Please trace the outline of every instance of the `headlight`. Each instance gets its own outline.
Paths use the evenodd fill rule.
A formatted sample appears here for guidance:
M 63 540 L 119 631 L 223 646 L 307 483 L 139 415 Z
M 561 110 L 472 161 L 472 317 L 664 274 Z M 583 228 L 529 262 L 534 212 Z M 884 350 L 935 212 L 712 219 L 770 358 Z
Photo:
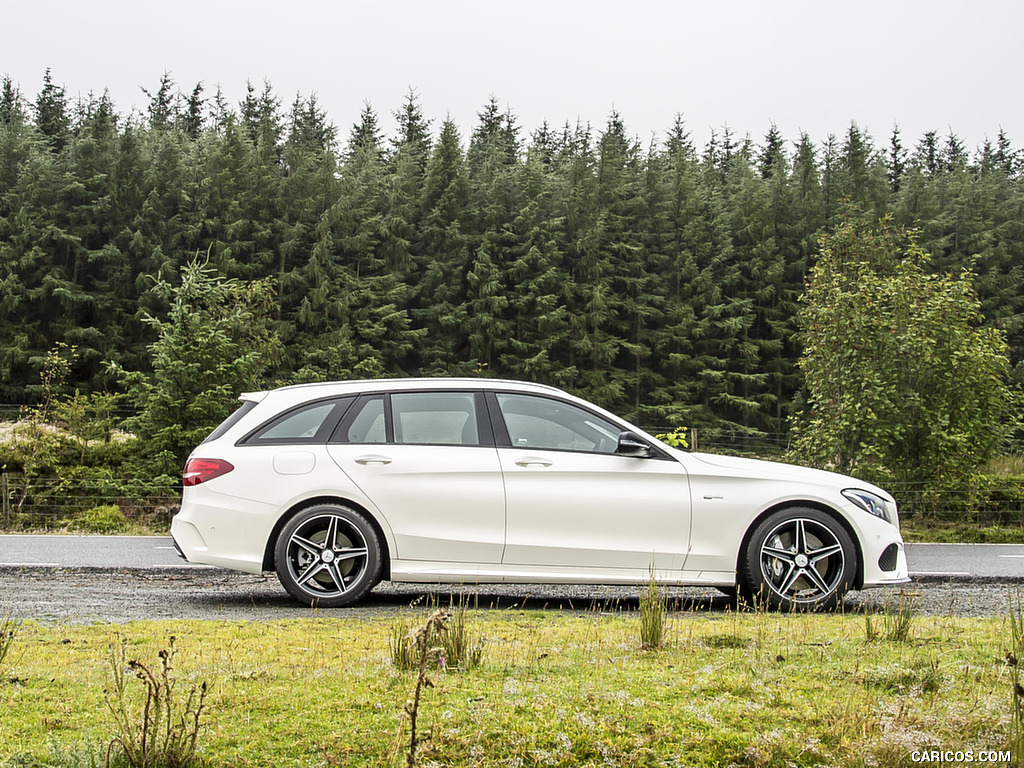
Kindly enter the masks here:
M 855 504 L 869 513 L 892 524 L 891 504 L 881 497 L 875 494 L 864 490 L 852 489 L 842 490 L 842 495 Z

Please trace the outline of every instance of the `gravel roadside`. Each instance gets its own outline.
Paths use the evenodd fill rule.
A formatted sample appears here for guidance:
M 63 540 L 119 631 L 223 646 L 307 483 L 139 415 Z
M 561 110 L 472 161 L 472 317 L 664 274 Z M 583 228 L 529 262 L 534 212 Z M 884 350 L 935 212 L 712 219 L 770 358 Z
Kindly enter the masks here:
M 293 602 L 272 575 L 260 577 L 209 568 L 116 569 L 0 567 L 0 616 L 9 611 L 15 617 L 51 624 L 105 622 L 121 623 L 153 619 L 183 619 L 253 621 L 320 617 L 368 617 L 421 611 L 433 602 L 447 604 L 451 593 L 470 595 L 479 608 L 491 610 L 534 609 L 583 611 L 636 611 L 639 590 L 635 587 L 536 585 L 517 584 L 469 586 L 380 584 L 365 601 L 351 608 L 316 611 Z M 902 594 L 911 594 L 921 615 L 978 617 L 1006 615 L 1009 592 L 1024 591 L 1021 580 L 993 579 L 920 579 L 903 587 L 853 592 L 845 600 L 845 611 L 852 612 L 871 606 L 878 607 Z M 731 600 L 712 588 L 669 588 L 665 594 L 677 610 L 716 614 L 731 610 Z

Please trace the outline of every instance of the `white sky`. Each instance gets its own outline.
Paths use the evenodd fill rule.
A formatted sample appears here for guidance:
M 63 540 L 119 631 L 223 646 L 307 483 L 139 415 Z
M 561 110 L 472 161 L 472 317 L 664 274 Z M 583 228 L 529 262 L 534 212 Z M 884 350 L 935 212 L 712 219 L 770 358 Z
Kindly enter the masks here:
M 1016 0 L 857 0 L 698 0 L 569 1 L 399 0 L 249 2 L 113 0 L 30 2 L 4 0 L 0 20 L 0 75 L 8 74 L 33 102 L 47 67 L 72 98 L 108 88 L 120 113 L 147 105 L 140 85 L 154 92 L 166 70 L 186 93 L 201 79 L 211 97 L 218 84 L 233 105 L 243 96 L 247 78 L 260 89 L 267 78 L 287 107 L 298 93 L 316 93 L 344 141 L 366 100 L 377 110 L 386 133 L 393 129 L 392 114 L 412 87 L 435 130 L 449 114 L 467 137 L 483 104 L 493 94 L 516 115 L 526 135 L 546 119 L 556 127 L 580 119 L 602 129 L 612 108 L 618 110 L 631 132 L 646 140 L 670 127 L 675 113 L 682 113 L 698 144 L 724 125 L 759 142 L 774 122 L 790 142 L 803 130 L 820 143 L 830 132 L 841 136 L 853 119 L 883 146 L 898 121 L 905 145 L 913 145 L 925 130 L 955 131 L 971 150 L 1004 128 L 1016 147 L 1024 146 L 1024 101 L 1020 96 L 1024 4 Z

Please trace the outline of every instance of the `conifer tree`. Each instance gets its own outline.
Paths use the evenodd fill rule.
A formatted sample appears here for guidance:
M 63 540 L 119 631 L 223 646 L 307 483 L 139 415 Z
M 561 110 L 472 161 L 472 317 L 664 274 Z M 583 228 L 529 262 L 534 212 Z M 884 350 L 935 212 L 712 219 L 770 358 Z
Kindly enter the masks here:
M 413 316 L 417 326 L 427 330 L 421 350 L 421 366 L 429 373 L 451 373 L 466 372 L 467 341 L 462 333 L 468 257 L 465 229 L 466 207 L 470 195 L 464 157 L 457 128 L 450 118 L 444 122 L 428 163 L 421 202 L 423 217 L 419 243 L 416 249 L 416 283 L 413 304 Z
M 899 195 L 901 180 L 906 168 L 907 153 L 901 142 L 899 125 L 895 124 L 891 136 L 887 167 L 890 190 L 893 195 Z
M 163 72 L 157 92 L 153 93 L 144 88 L 140 89 L 150 100 L 147 110 L 150 128 L 157 131 L 168 130 L 176 121 L 176 111 L 175 98 L 172 90 L 175 84 L 169 72 Z
M 203 83 L 199 81 L 185 99 L 185 104 L 179 115 L 178 124 L 187 137 L 193 140 L 198 139 L 203 129 L 205 121 L 204 108 L 207 100 L 202 97 L 204 88 Z
M 65 88 L 61 86 L 57 86 L 53 81 L 50 68 L 47 68 L 44 75 L 44 83 L 43 88 L 38 95 L 35 104 L 35 123 L 37 128 L 46 138 L 53 149 L 59 151 L 63 148 L 67 140 L 70 123 Z
M 576 372 L 565 367 L 569 341 L 567 278 L 561 243 L 564 221 L 557 209 L 558 181 L 550 166 L 550 145 L 535 136 L 524 163 L 518 170 L 515 187 L 518 198 L 513 226 L 516 244 L 511 248 L 507 273 L 509 286 L 508 311 L 509 322 L 507 351 L 500 356 L 501 372 L 517 378 L 564 385 Z
M 0 87 L 0 125 L 11 126 L 22 122 L 25 118 L 24 106 L 20 92 L 9 76 L 5 76 Z

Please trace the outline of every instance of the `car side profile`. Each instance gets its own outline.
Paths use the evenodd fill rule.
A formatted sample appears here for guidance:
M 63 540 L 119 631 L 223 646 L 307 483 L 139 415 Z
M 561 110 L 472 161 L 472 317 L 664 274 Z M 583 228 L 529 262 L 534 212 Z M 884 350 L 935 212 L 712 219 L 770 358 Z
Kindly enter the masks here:
M 241 395 L 241 406 L 193 452 L 184 469 L 182 505 L 170 528 L 177 549 L 188 561 L 253 573 L 273 571 L 295 600 L 323 607 L 345 606 L 363 598 L 378 582 L 639 584 L 698 585 L 738 590 L 779 609 L 832 609 L 849 590 L 906 582 L 908 574 L 896 503 L 884 490 L 850 477 L 792 465 L 676 450 L 599 407 L 550 386 L 488 379 L 430 378 L 320 383 Z

